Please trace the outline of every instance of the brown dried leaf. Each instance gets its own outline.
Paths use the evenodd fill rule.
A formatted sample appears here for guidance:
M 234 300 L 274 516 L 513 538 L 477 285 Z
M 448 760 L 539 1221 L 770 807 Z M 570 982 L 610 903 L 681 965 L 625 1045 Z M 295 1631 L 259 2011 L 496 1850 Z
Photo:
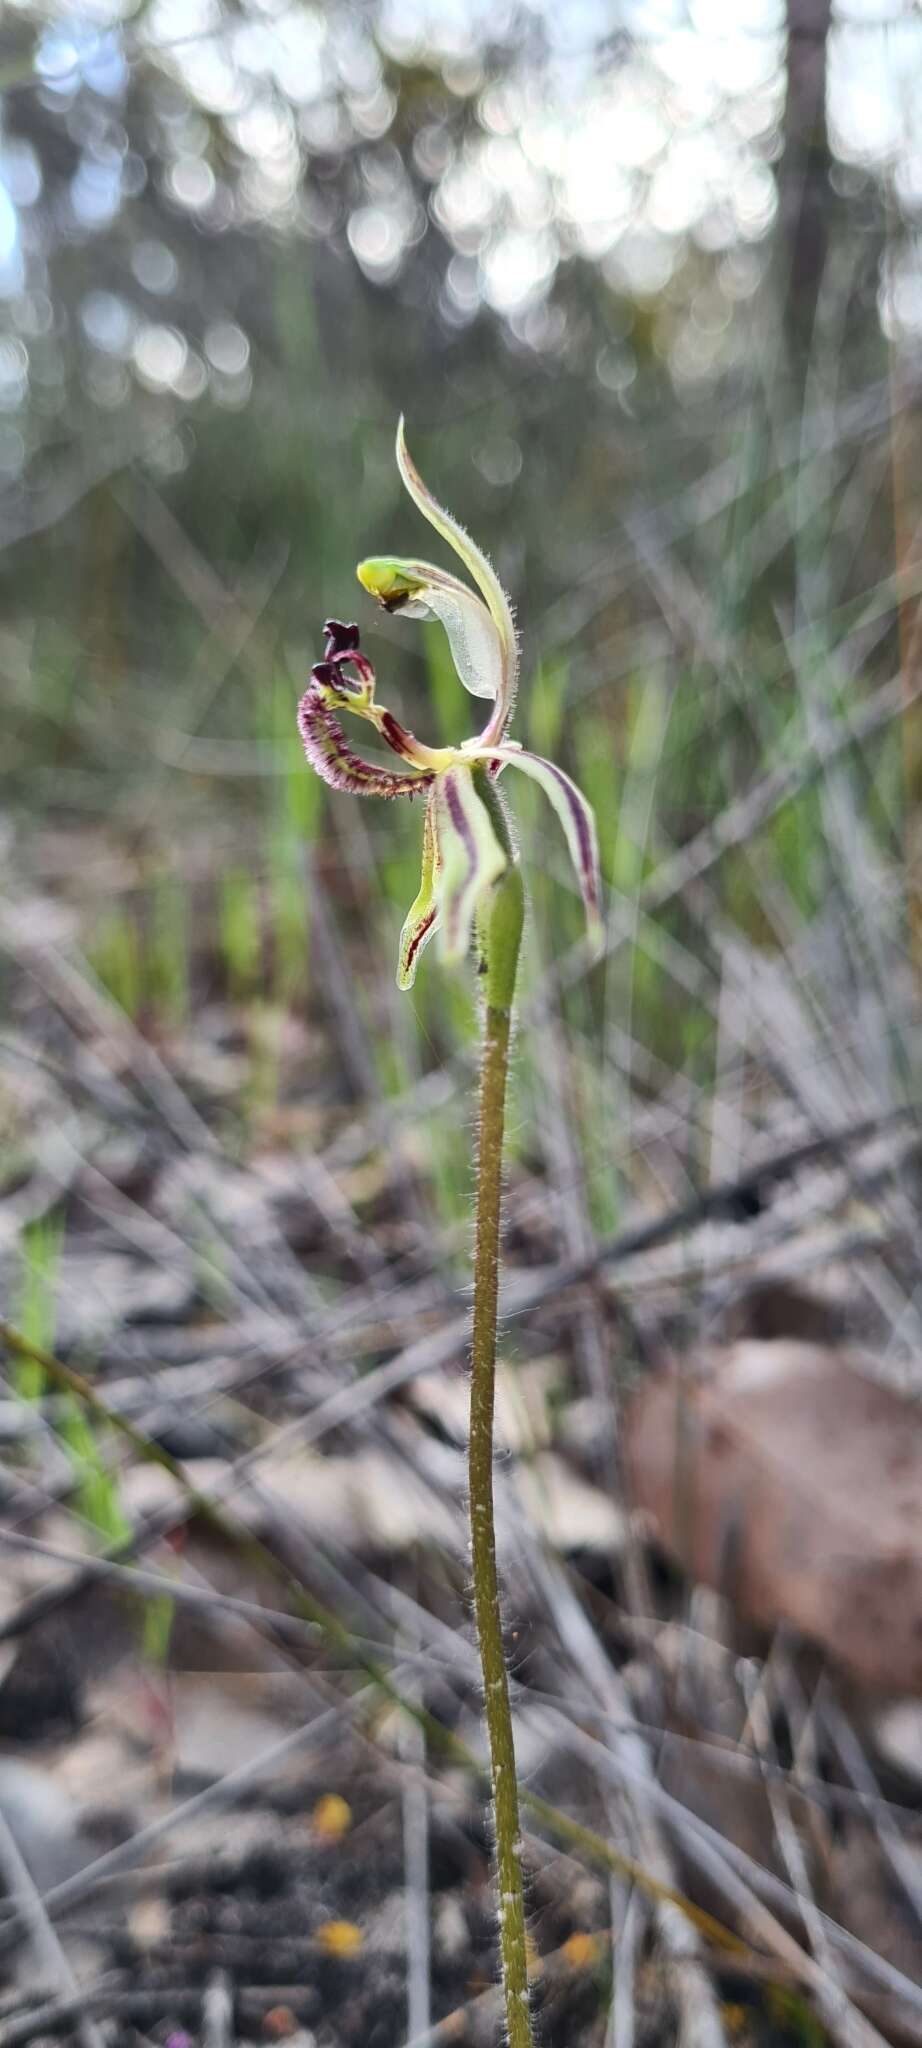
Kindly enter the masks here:
M 922 1413 L 916 1403 L 871 1378 L 842 1350 L 799 1342 L 747 1340 L 707 1357 L 685 1374 L 663 1373 L 646 1384 L 630 1406 L 625 1451 L 634 1504 L 646 1513 L 664 1547 L 692 1574 L 730 1597 L 740 1618 L 772 1628 L 786 1622 L 819 1645 L 852 1675 L 872 1687 L 905 1693 L 922 1691 Z

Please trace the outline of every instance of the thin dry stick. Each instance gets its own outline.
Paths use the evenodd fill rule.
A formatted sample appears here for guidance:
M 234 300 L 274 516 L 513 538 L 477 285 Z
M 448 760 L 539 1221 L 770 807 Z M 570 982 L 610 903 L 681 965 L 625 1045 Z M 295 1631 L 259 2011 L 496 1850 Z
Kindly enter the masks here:
M 891 340 L 889 350 L 890 436 L 890 472 L 895 572 L 899 581 L 897 616 L 900 674 L 905 697 L 905 713 L 901 723 L 903 775 L 904 843 L 910 948 L 917 978 L 922 970 L 922 898 L 919 891 L 922 866 L 922 818 L 919 811 L 922 788 L 922 720 L 917 699 L 919 672 L 919 623 L 922 613 L 915 584 L 922 551 L 918 511 L 917 463 L 912 459 L 919 440 L 918 410 L 898 341 Z M 888 241 L 894 241 L 890 206 L 887 210 Z
M 399 1733 L 399 1748 L 404 1767 L 401 1773 L 401 1803 L 403 1832 L 407 1994 L 407 2030 L 410 2037 L 428 2034 L 431 2024 L 431 1956 L 429 1854 L 429 1802 L 426 1770 L 425 1737 L 419 1723 L 404 1716 Z M 419 1696 L 418 1674 L 408 1676 L 404 1691 L 416 1700 Z
M 821 1681 L 818 1697 L 823 1728 L 829 1735 L 861 1804 L 861 1808 L 876 1831 L 881 1850 L 912 1911 L 918 1926 L 922 1928 L 922 1885 L 915 1852 L 894 1823 L 892 1807 L 884 1799 L 855 1730 L 824 1677 Z
M 843 1994 L 838 1983 L 831 1984 L 822 1967 L 802 1949 L 786 1926 L 767 1908 L 754 1888 L 756 1882 L 767 1895 L 801 1907 L 796 1892 L 767 1873 L 733 1843 L 697 1817 L 652 1779 L 645 1786 L 648 1796 L 665 1818 L 676 1823 L 685 1851 L 706 1879 L 717 1885 L 737 1917 L 747 1942 L 782 1966 L 800 1988 L 812 1996 L 819 2016 L 841 2048 L 884 2048 L 882 2038 L 871 2022 L 848 2001 L 843 2020 Z M 544 1709 L 528 1717 L 539 1729 L 558 1730 L 574 1753 L 594 1762 L 600 1775 L 618 1786 L 638 1776 L 632 1764 L 620 1753 L 570 1722 L 556 1709 Z M 914 1997 L 915 1987 L 883 1959 L 848 1936 L 824 1915 L 824 1928 L 837 1943 L 845 1935 L 850 1951 L 878 1969 L 878 1981 Z
M 622 1679 L 609 1665 L 585 1613 L 569 1589 L 565 1574 L 541 1546 L 533 1546 L 533 1568 L 558 1624 L 558 1632 L 574 1669 L 582 1674 L 586 1698 L 601 1701 L 609 1721 L 608 1740 L 614 1753 L 623 1756 L 629 1767 L 620 1793 L 628 1812 L 630 1843 L 641 1861 L 668 1888 L 673 1880 L 671 1860 L 648 1795 L 648 1783 L 653 1777 L 648 1751 L 643 1739 L 629 1727 L 630 1705 Z M 682 2018 L 682 2036 L 687 2048 L 723 2048 L 725 2038 L 717 1998 L 702 1959 L 695 1929 L 677 1910 L 671 1899 L 663 1895 L 654 1906 L 659 1934 L 668 1961 L 675 1999 Z
M 225 1970 L 217 1969 L 211 1975 L 205 1990 L 202 2008 L 202 2034 L 203 2048 L 232 2048 L 234 2036 L 234 1999 L 232 1985 Z
M 101 1394 L 80 1373 L 6 1323 L 0 1322 L 0 1348 L 41 1365 L 49 1378 L 75 1395 L 88 1410 L 131 1444 L 142 1458 L 167 1470 L 176 1481 L 190 1510 L 194 1509 L 246 1557 L 269 1573 L 289 1592 L 297 1617 L 317 1627 L 357 1672 L 364 1672 L 387 1698 L 418 1722 L 437 1753 L 482 1777 L 482 1766 L 464 1742 L 426 1709 L 405 1696 L 398 1681 L 330 1609 L 312 1595 L 289 1567 L 225 1507 L 217 1507 L 214 1495 L 192 1484 L 181 1462 L 115 1410 L 110 1409 Z M 608 1869 L 632 1881 L 651 1899 L 672 1901 L 717 1947 L 746 1956 L 746 1944 L 678 1890 L 657 1880 L 639 1862 L 537 1795 L 527 1791 L 522 1800 L 541 1827 Z M 101 1873 L 132 1860 L 123 1844 L 103 1857 L 94 1869 Z M 67 1903 L 80 1887 L 80 1879 L 69 1881 L 46 1896 L 46 1905 Z M 142 1832 L 145 1847 L 151 1829 Z M 163 1823 L 150 1824 L 158 1831 Z
M 79 1988 L 72 1968 L 50 1919 L 40 1892 L 2 1808 L 0 1808 L 0 1864 L 7 1890 L 19 1896 L 31 1936 L 35 1963 L 38 1969 L 47 1971 L 50 1983 L 56 1981 L 61 1995 L 77 2000 L 77 2030 L 84 2048 L 104 2048 L 102 2033 L 82 2007 Z
M 761 1768 L 766 1796 L 773 1822 L 777 1844 L 798 1902 L 802 1922 L 815 1958 L 829 1981 L 831 2001 L 840 1993 L 840 2015 L 843 2038 L 850 2038 L 851 2010 L 841 1986 L 837 1958 L 818 1909 L 805 1853 L 792 1813 L 788 1787 L 778 1774 L 778 1756 L 773 1731 L 767 1687 L 770 1660 L 765 1663 L 757 1676 L 748 1660 L 741 1660 L 741 1681 L 747 1704 L 747 1723 Z

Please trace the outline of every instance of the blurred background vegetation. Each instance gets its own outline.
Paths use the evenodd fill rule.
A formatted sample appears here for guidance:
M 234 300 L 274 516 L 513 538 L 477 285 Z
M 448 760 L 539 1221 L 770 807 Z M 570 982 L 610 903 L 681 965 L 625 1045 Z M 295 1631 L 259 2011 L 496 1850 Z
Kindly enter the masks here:
M 612 1088 L 582 1119 L 597 1223 L 614 1220 L 625 1080 L 653 1093 L 677 1071 L 709 1097 L 720 1059 L 728 933 L 771 958 L 821 921 L 837 947 L 830 1011 L 878 946 L 895 897 L 878 863 L 901 859 L 904 790 L 918 778 L 913 720 L 871 715 L 854 750 L 847 727 L 900 672 L 911 692 L 918 517 L 917 344 L 922 325 L 921 23 L 901 0 L 747 0 L 729 13 L 706 0 L 338 4 L 203 0 L 44 6 L 21 0 L 3 10 L 0 154 L 0 422 L 3 727 L 0 780 L 12 897 L 34 883 L 71 904 L 94 977 L 146 1031 L 169 1031 L 216 993 L 295 1010 L 330 1003 L 330 946 L 346 948 L 358 1019 L 342 1053 L 341 1087 L 398 1092 L 454 1046 L 467 997 L 423 974 L 414 1010 L 390 996 L 394 940 L 417 866 L 418 819 L 330 797 L 302 767 L 294 710 L 327 615 L 359 615 L 383 688 L 421 733 L 457 733 L 469 716 L 438 634 L 369 618 L 352 566 L 368 550 L 422 548 L 418 522 L 398 489 L 391 448 L 400 409 L 422 471 L 491 552 L 517 603 L 525 647 L 518 736 L 560 754 L 597 804 L 612 911 L 608 971 L 586 986 L 563 851 L 545 832 L 530 839 L 533 986 L 552 953 L 569 963 L 568 1025 L 591 1068 L 607 1061 Z

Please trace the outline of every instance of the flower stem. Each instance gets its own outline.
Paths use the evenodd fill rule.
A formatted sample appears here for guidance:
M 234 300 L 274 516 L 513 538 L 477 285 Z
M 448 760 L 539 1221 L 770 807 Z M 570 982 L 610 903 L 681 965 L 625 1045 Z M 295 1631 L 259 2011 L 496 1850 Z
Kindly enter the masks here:
M 488 776 L 478 771 L 475 782 L 509 860 L 507 868 L 493 888 L 478 926 L 484 1003 L 479 1112 L 469 1454 L 469 1502 L 475 1616 L 484 1687 L 485 1713 L 489 1741 L 497 1871 L 500 1952 L 508 2048 L 531 2048 L 524 1895 L 520 1847 L 519 1801 L 496 1558 L 493 1483 L 495 1378 L 503 1140 L 512 1008 L 524 912 L 523 886 L 500 799 Z

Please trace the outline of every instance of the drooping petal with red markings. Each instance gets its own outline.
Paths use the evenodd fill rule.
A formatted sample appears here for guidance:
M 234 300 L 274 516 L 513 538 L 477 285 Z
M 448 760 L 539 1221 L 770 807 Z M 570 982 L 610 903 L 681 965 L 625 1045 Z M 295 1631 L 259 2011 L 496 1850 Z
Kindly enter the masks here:
M 588 936 L 596 952 L 601 948 L 603 937 L 598 841 L 594 815 L 591 807 L 571 779 L 555 764 L 513 745 L 496 747 L 494 757 L 504 768 L 513 766 L 532 778 L 544 791 L 560 819 L 578 880 L 586 914 Z
M 481 893 L 496 880 L 506 865 L 506 857 L 498 841 L 488 813 L 475 790 L 472 770 L 460 765 L 435 777 L 430 804 L 436 841 L 435 898 L 439 914 L 439 928 L 443 958 L 449 962 L 463 959 L 469 947 L 476 906 Z
M 301 699 L 298 710 L 298 725 L 307 758 L 310 764 L 326 783 L 334 789 L 363 796 L 393 797 L 411 795 L 428 787 L 432 780 L 430 773 L 414 772 L 400 775 L 382 765 L 367 761 L 351 749 L 334 712 L 314 689 L 309 689 Z
M 433 816 L 433 799 L 431 795 L 426 809 L 424 824 L 422 870 L 420 890 L 405 920 L 400 939 L 397 980 L 399 989 L 407 991 L 413 984 L 419 957 L 438 926 L 438 908 L 435 898 L 435 883 L 438 857 Z

